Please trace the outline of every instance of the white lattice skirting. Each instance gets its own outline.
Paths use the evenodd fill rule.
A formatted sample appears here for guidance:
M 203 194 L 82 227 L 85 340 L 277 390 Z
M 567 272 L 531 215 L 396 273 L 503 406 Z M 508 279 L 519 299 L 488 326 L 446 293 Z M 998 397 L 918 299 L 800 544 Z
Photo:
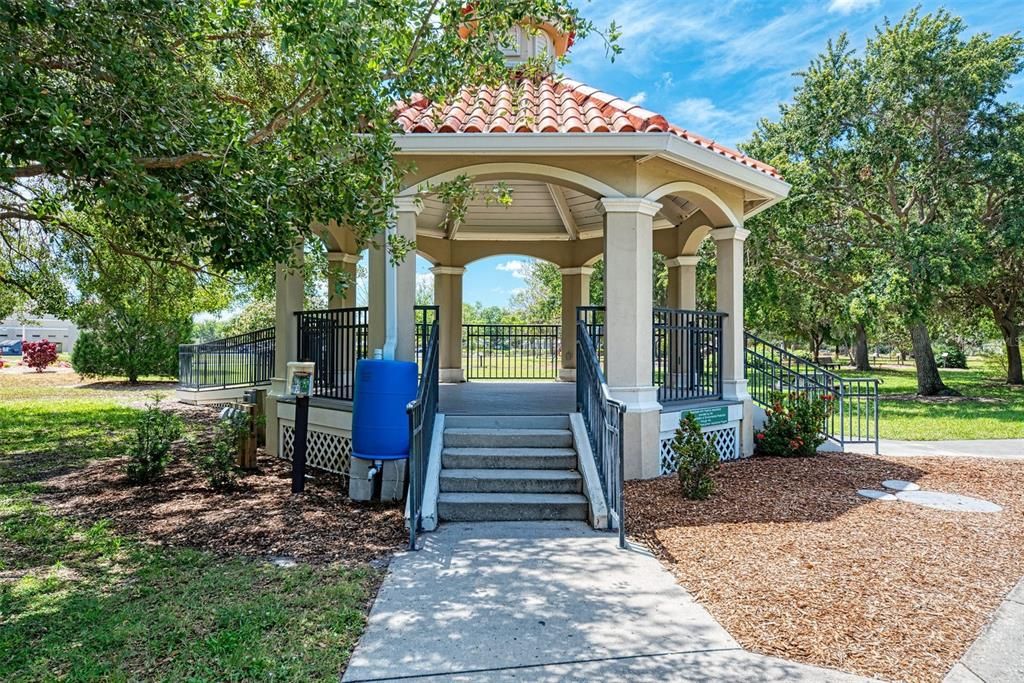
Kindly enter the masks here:
M 721 461 L 735 460 L 741 458 L 738 424 L 731 423 L 717 427 L 711 427 L 703 429 L 703 436 L 706 442 L 713 443 L 718 452 Z M 674 457 L 671 448 L 671 444 L 674 436 L 673 432 L 661 433 L 659 466 L 661 474 L 675 473 Z
M 351 436 L 340 433 L 316 430 L 311 424 L 307 438 L 307 466 L 347 476 L 350 468 L 352 448 Z M 295 435 L 294 424 L 281 421 L 280 455 L 283 459 L 290 460 L 293 453 Z

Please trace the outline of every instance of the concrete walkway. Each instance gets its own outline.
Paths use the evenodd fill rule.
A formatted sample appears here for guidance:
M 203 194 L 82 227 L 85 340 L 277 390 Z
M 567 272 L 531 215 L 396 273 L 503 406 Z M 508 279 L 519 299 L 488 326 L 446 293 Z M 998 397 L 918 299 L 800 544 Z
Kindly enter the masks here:
M 994 614 L 990 623 L 961 659 L 952 669 L 945 679 L 945 683 L 1018 683 L 1024 680 L 1024 578 L 1008 595 Z
M 354 653 L 343 682 L 414 679 L 432 681 L 546 681 L 585 680 L 676 681 L 859 681 L 863 678 L 746 652 L 674 579 L 649 552 L 637 548 L 618 550 L 614 534 L 595 532 L 583 523 L 567 522 L 449 524 L 426 536 L 423 550 L 398 554 L 394 559 L 371 612 L 368 627 Z
M 880 440 L 879 453 L 884 456 L 943 456 L 1006 459 L 1024 459 L 1024 439 L 997 439 L 999 440 L 916 441 Z M 874 444 L 851 444 L 844 449 L 849 452 L 874 455 Z

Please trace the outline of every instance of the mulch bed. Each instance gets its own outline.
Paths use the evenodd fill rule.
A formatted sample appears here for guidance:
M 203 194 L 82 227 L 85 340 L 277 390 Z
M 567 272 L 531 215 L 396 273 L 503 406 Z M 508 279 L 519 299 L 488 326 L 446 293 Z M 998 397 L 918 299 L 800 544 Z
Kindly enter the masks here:
M 227 492 L 212 491 L 188 461 L 180 456 L 154 484 L 134 487 L 124 476 L 124 458 L 102 460 L 45 481 L 46 491 L 38 498 L 57 513 L 92 523 L 106 518 L 117 531 L 148 543 L 199 549 L 216 553 L 260 557 L 280 556 L 315 564 L 334 562 L 353 564 L 384 560 L 407 539 L 400 504 L 361 503 L 347 500 L 347 480 L 327 473 L 316 473 L 300 497 L 291 496 L 291 463 L 260 454 L 257 471 L 243 476 L 237 489 Z
M 756 458 L 723 466 L 716 476 L 716 492 L 709 501 L 685 501 L 675 477 L 627 483 L 626 501 L 629 532 L 647 542 L 673 570 L 680 581 L 747 649 L 870 676 L 913 681 L 939 681 L 970 645 L 998 604 L 1024 573 L 1024 469 L 1020 462 L 919 458 L 890 459 L 844 454 L 801 459 Z M 858 488 L 880 488 L 882 479 L 909 479 L 924 488 L 985 498 L 1004 506 L 1003 512 L 991 514 L 942 512 L 905 503 L 872 502 L 855 495 Z

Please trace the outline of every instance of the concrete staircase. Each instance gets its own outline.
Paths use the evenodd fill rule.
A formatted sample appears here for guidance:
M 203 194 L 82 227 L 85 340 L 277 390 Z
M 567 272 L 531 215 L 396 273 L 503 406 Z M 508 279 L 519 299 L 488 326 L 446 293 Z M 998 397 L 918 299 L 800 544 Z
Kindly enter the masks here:
M 445 420 L 438 514 L 442 521 L 569 520 L 586 520 L 588 513 L 588 500 L 582 493 L 583 485 L 567 415 L 533 416 L 470 416 L 448 415 Z

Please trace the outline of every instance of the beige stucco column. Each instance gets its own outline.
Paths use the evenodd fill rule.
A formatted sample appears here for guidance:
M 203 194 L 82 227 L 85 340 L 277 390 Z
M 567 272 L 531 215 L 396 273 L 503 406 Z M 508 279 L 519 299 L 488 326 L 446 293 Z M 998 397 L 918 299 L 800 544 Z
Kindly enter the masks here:
M 356 306 L 356 291 L 357 265 L 359 261 L 359 255 L 340 252 L 328 252 L 328 308 L 350 308 Z M 338 286 L 343 282 L 347 285 L 343 288 Z
M 561 268 L 562 280 L 561 328 L 561 366 L 558 377 L 562 381 L 573 382 L 576 378 L 576 329 L 577 307 L 590 305 L 590 280 L 594 269 L 590 267 Z
M 626 479 L 657 477 L 659 473 L 659 438 L 661 405 L 657 401 L 657 389 L 652 383 L 652 284 L 653 218 L 660 208 L 660 204 L 643 198 L 605 198 L 600 202 L 604 215 L 604 231 L 607 379 L 612 395 L 627 405 L 623 434 Z
M 290 263 L 277 263 L 275 270 L 276 297 L 275 302 L 275 354 L 274 371 L 265 411 L 267 423 L 266 428 L 266 451 L 273 455 L 278 455 L 279 422 L 277 416 L 277 398 L 287 394 L 286 382 L 287 362 L 298 359 L 297 334 L 298 322 L 294 312 L 304 310 L 303 261 L 303 240 L 298 240 L 293 250 L 293 255 Z
M 668 281 L 667 302 L 668 308 L 687 310 L 696 310 L 696 269 L 701 257 L 694 255 L 685 255 L 665 260 L 668 271 Z
M 716 294 L 718 311 L 727 314 L 723 321 L 722 364 L 723 399 L 727 400 L 742 401 L 744 405 L 741 447 L 745 456 L 753 453 L 753 433 L 752 402 L 747 390 L 745 370 L 744 285 L 744 243 L 750 232 L 742 227 L 725 227 L 712 230 L 711 235 L 716 242 Z
M 416 279 L 415 252 L 410 252 L 397 267 L 397 346 L 395 356 L 397 360 L 415 361 L 415 318 L 414 314 Z M 389 254 L 384 235 L 378 235 L 375 240 L 378 248 L 371 248 L 369 267 L 369 305 L 368 338 L 370 353 L 384 346 L 386 331 L 386 271 Z M 422 208 L 412 197 L 398 197 L 395 201 L 395 224 L 397 234 L 411 241 L 416 238 L 416 218 Z
M 462 284 L 465 267 L 437 266 L 431 269 L 434 276 L 434 302 L 438 307 L 439 329 L 439 378 L 441 382 L 465 382 L 465 376 L 462 364 Z

